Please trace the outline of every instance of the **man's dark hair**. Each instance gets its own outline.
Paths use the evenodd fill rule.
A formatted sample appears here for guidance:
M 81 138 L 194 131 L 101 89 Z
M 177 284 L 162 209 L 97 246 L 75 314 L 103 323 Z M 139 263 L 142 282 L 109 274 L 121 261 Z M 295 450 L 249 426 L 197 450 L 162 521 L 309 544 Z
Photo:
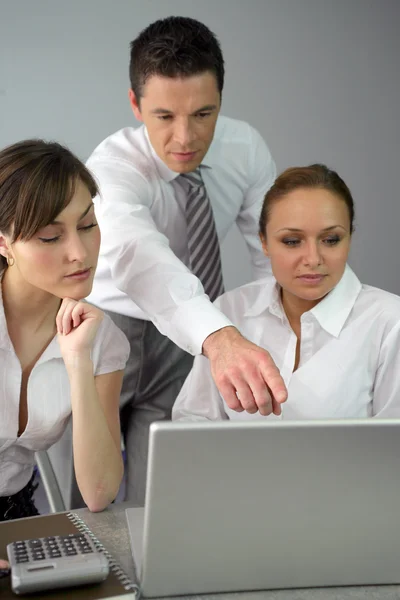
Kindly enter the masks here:
M 134 92 L 139 104 L 146 81 L 153 75 L 175 78 L 180 77 L 187 77 L 207 72 L 213 73 L 216 78 L 219 92 L 222 93 L 224 78 L 224 61 L 220 45 L 215 35 L 203 23 L 191 18 L 173 16 L 164 19 L 158 20 L 151 24 L 140 33 L 136 39 L 131 42 L 131 54 L 129 71 L 131 87 Z

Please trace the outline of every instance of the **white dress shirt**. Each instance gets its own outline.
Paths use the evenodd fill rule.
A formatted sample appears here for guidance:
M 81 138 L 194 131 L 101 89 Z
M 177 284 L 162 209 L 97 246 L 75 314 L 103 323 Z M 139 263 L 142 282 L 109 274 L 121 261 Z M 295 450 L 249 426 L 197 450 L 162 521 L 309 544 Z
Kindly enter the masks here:
M 70 385 L 58 342 L 57 337 L 53 338 L 33 368 L 29 377 L 27 393 L 28 419 L 25 431 L 18 438 L 20 394 L 22 372 L 20 363 L 9 336 L 0 292 L 0 497 L 13 494 L 20 490 L 28 483 L 33 471 L 34 452 L 48 448 L 60 438 L 65 429 L 71 414 Z M 100 325 L 93 344 L 92 355 L 95 376 L 124 369 L 130 351 L 129 344 L 125 336 L 114 324 L 106 314 Z
M 95 199 L 96 213 L 102 236 L 99 262 L 92 292 L 88 300 L 106 310 L 141 319 L 152 320 L 159 330 L 182 348 L 193 354 L 200 353 L 205 339 L 209 334 L 231 323 L 208 299 L 199 280 L 189 272 L 189 260 L 184 211 L 186 199 L 183 190 L 175 180 L 178 174 L 167 167 L 156 154 L 150 143 L 145 126 L 137 128 L 125 128 L 107 138 L 94 151 L 87 163 L 100 185 L 100 196 Z M 214 138 L 202 164 L 202 175 L 213 208 L 218 236 L 222 242 L 231 227 L 236 222 L 249 248 L 255 278 L 263 277 L 270 272 L 269 262 L 263 254 L 258 236 L 258 221 L 264 196 L 275 179 L 276 168 L 268 148 L 258 132 L 246 123 L 224 117 L 218 117 Z
M 288 390 L 288 399 L 282 406 L 282 416 L 239 413 L 230 409 L 220 395 L 212 379 L 208 360 L 202 356 L 197 357 L 173 408 L 173 420 L 211 420 L 234 419 L 238 420 L 285 419 L 363 418 L 375 416 L 400 418 L 400 297 L 379 289 L 361 284 L 351 268 L 347 266 L 343 277 L 334 289 L 316 306 L 301 316 L 300 363 L 294 373 L 297 338 L 290 326 L 280 300 L 280 289 L 272 277 L 254 282 L 222 295 L 216 303 L 246 337 L 256 344 L 268 350 L 280 371 Z

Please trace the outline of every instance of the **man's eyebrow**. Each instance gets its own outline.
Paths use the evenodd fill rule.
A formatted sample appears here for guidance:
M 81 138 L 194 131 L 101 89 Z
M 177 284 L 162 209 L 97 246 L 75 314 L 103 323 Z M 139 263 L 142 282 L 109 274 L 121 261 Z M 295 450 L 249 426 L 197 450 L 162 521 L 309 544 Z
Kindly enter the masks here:
M 87 215 L 90 210 L 94 205 L 94 204 L 95 203 L 91 202 L 82 214 L 78 219 L 78 221 L 80 221 Z M 59 221 L 55 220 L 48 224 L 51 225 L 62 225 L 63 223 Z
M 197 109 L 192 113 L 193 115 L 197 114 L 201 112 L 205 112 L 215 110 L 218 106 L 214 104 L 208 104 L 210 105 L 205 105 Z M 159 107 L 152 110 L 151 113 L 155 115 L 159 114 L 164 115 L 168 115 L 173 114 L 173 112 L 167 109 L 161 108 L 163 107 Z
M 151 113 L 154 114 L 173 114 L 172 111 L 166 110 L 168 109 L 164 109 L 160 107 L 152 110 L 151 109 Z
M 209 105 L 205 105 L 195 111 L 193 114 L 198 114 L 196 113 L 211 111 L 217 109 L 217 105 L 213 104 L 207 104 Z

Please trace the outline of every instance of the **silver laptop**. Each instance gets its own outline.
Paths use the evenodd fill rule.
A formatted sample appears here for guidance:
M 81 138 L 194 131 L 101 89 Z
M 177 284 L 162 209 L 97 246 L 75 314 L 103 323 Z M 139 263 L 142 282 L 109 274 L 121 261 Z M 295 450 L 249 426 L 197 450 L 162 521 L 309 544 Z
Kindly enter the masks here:
M 145 509 L 126 509 L 133 555 L 143 595 L 147 597 L 265 589 L 400 583 L 400 420 L 381 421 L 370 419 L 358 421 L 177 423 L 162 422 L 151 425 Z

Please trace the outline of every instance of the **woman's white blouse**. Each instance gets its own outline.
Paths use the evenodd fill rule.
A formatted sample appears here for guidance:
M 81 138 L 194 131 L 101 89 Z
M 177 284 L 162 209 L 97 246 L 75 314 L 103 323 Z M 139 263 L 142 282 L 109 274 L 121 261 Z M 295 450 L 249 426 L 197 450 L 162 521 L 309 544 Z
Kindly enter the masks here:
M 282 406 L 282 415 L 265 417 L 258 414 L 238 413 L 229 408 L 220 395 L 212 379 L 208 359 L 198 355 L 173 408 L 173 419 L 197 420 L 244 419 L 314 419 L 335 418 L 400 417 L 400 297 L 379 289 L 361 284 L 349 266 L 345 273 L 336 287 L 315 307 L 301 316 L 300 362 L 297 370 L 293 373 L 297 339 L 282 308 L 279 288 L 272 277 L 247 284 L 222 296 L 215 302 L 246 338 L 269 351 L 283 378 L 288 390 L 288 400 Z
M 32 474 L 34 462 L 34 452 L 48 448 L 60 438 L 64 431 L 71 414 L 70 388 L 69 381 L 58 342 L 57 337 L 52 340 L 33 368 L 28 381 L 27 399 L 28 409 L 28 420 L 26 428 L 22 435 L 18 438 L 20 390 L 22 373 L 20 364 L 8 334 L 3 305 L 0 293 L 0 497 L 14 494 L 26 485 Z M 105 314 L 93 343 L 92 357 L 95 376 L 124 369 L 130 350 L 129 344 L 125 336 L 115 325 Z

